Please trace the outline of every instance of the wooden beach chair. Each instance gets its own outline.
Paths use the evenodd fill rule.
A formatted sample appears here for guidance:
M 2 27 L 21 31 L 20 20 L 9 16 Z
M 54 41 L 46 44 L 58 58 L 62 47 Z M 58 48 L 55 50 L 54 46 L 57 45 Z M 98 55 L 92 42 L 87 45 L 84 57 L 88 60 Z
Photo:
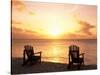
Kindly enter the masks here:
M 24 47 L 23 56 L 23 65 L 29 64 L 28 63 L 32 65 L 33 64 L 39 62 L 41 62 L 41 53 L 43 52 L 40 52 L 34 53 L 33 47 L 29 45 L 25 45 Z
M 72 67 L 70 66 L 74 64 L 74 63 L 77 64 L 77 68 L 80 69 L 80 67 L 83 63 L 84 66 L 84 53 L 80 54 L 79 53 L 79 47 L 75 45 L 71 45 L 70 47 L 69 45 L 69 60 L 68 69 Z

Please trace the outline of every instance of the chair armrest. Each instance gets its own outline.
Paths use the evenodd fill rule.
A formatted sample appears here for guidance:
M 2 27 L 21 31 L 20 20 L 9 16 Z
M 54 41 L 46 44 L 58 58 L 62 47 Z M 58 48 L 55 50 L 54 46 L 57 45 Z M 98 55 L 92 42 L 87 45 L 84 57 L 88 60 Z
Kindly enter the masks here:
M 40 57 L 42 53 L 41 51 L 39 52 L 33 53 L 36 54 L 38 55 L 38 53 Z
M 86 53 L 82 53 L 79 55 L 84 55 Z
M 43 52 L 35 52 L 37 53 L 33 53 L 36 54 L 41 54 Z
M 86 53 L 82 53 L 78 55 L 81 57 L 84 57 L 84 54 Z

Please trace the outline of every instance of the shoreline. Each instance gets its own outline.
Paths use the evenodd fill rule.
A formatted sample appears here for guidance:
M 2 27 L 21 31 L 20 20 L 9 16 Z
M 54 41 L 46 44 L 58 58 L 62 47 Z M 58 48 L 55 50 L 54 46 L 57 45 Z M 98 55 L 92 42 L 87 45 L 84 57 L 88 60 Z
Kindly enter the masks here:
M 22 58 L 12 58 L 11 67 L 11 74 L 24 74 L 37 73 L 42 73 L 55 72 L 63 72 L 67 71 L 65 72 L 72 71 L 76 71 L 89 70 L 96 70 L 97 69 L 97 65 L 95 64 L 81 66 L 80 70 L 77 70 L 76 65 L 74 65 L 71 69 L 67 69 L 68 64 L 56 63 L 50 62 L 46 62 L 42 61 L 41 63 L 37 63 L 31 66 L 29 65 L 22 66 Z

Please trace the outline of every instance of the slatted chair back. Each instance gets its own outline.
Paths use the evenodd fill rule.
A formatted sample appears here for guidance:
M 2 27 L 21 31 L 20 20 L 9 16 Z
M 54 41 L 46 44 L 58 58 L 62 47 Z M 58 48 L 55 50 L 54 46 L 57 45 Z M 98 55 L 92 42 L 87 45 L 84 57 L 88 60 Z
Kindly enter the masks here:
M 78 58 L 79 60 L 79 47 L 75 45 L 71 45 L 69 48 L 69 56 L 70 56 L 72 61 L 75 62 L 73 61 L 77 61 Z
M 33 56 L 34 55 L 34 51 L 32 46 L 28 45 L 24 46 L 26 53 L 27 57 L 29 58 Z

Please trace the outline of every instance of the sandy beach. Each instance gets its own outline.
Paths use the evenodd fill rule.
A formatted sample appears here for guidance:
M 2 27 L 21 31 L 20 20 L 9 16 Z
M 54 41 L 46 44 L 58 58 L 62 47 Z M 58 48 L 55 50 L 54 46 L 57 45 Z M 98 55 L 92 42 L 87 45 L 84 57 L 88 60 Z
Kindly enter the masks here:
M 36 73 L 40 73 L 53 72 L 57 72 L 70 71 L 77 71 L 77 69 L 76 65 L 72 66 L 72 68 L 71 69 L 67 69 L 68 64 L 55 63 L 49 62 L 44 62 L 42 61 L 41 63 L 37 63 L 33 65 L 28 65 L 22 66 L 22 58 L 14 58 L 12 59 L 11 70 L 11 74 L 25 74 Z M 96 70 L 97 69 L 97 65 L 93 64 L 94 65 L 87 65 L 81 66 L 81 69 L 79 70 Z

